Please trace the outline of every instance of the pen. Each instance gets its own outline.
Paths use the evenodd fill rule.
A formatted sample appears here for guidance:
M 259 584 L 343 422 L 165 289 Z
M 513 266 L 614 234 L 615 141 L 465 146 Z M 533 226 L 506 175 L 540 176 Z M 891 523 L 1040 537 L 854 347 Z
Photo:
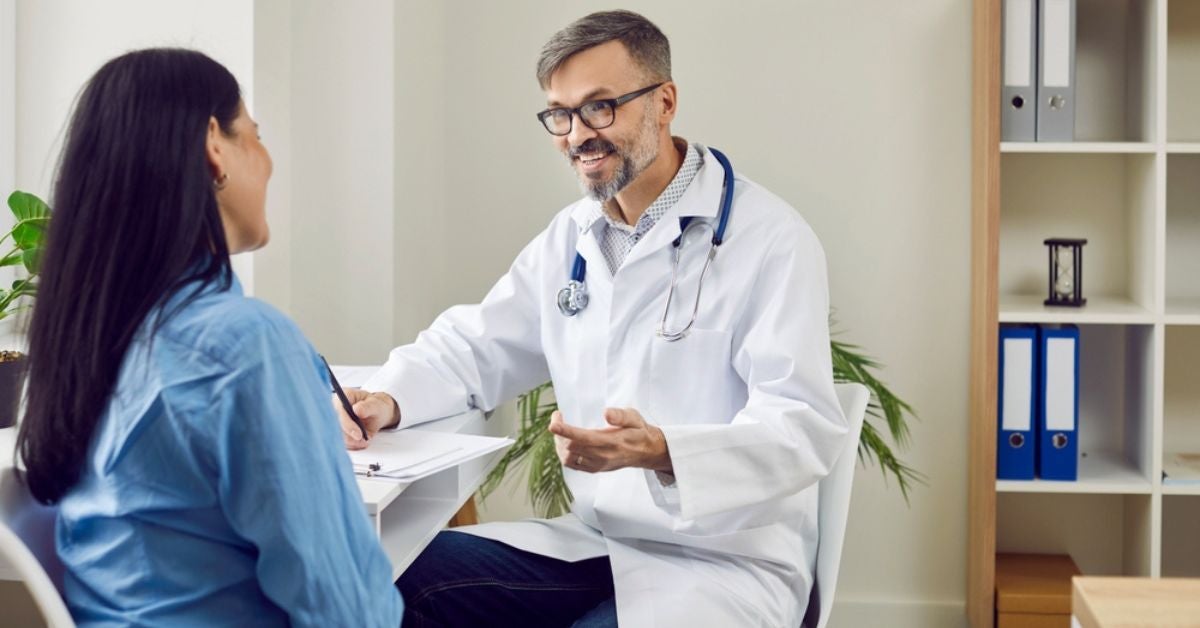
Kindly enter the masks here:
M 369 440 L 367 432 L 362 422 L 352 409 L 352 405 L 349 401 L 327 361 L 322 354 L 321 359 L 325 365 L 331 380 L 334 392 L 337 396 L 347 414 L 360 430 L 364 440 Z

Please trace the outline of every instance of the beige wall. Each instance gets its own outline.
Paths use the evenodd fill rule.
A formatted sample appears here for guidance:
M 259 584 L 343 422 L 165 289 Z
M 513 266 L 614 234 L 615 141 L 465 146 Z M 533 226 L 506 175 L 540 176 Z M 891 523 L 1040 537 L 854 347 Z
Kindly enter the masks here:
M 968 312 L 970 9 L 960 0 L 734 3 L 672 0 L 624 3 L 654 20 L 671 40 L 681 104 L 675 134 L 723 148 L 738 169 L 792 203 L 816 229 L 828 253 L 832 299 L 842 339 L 864 346 L 886 366 L 882 376 L 919 411 L 922 420 L 913 426 L 913 448 L 902 457 L 930 477 L 930 486 L 916 489 L 910 507 L 875 468 L 859 468 L 833 625 L 952 626 L 964 624 L 966 524 L 966 411 Z M 396 14 L 398 33 L 421 20 L 420 43 L 397 41 L 398 103 L 417 98 L 397 120 L 397 241 L 421 231 L 424 249 L 397 252 L 397 275 L 420 269 L 411 285 L 420 298 L 397 289 L 396 310 L 477 300 L 523 246 L 556 211 L 579 196 L 571 174 L 531 115 L 545 104 L 532 73 L 538 48 L 552 32 L 586 12 L 580 5 L 558 2 L 405 4 Z M 523 516 L 528 508 L 503 489 L 485 505 L 484 518 Z M 397 338 L 408 340 L 426 322 L 416 312 L 396 327 Z

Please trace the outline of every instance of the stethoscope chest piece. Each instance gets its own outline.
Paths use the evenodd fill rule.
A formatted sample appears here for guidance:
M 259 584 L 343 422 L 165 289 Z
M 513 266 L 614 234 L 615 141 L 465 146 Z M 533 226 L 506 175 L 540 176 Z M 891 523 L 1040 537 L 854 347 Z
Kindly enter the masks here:
M 588 296 L 584 283 L 574 279 L 569 281 L 567 285 L 558 292 L 557 299 L 557 304 L 559 309 L 562 314 L 568 317 L 573 317 L 588 306 Z

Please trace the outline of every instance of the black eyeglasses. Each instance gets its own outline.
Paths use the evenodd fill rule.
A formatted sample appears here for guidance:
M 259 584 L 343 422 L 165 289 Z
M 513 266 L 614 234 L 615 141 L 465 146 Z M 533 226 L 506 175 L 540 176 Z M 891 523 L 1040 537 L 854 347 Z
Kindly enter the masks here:
M 556 136 L 567 136 L 572 130 L 574 115 L 578 114 L 582 122 L 591 129 L 599 130 L 611 126 L 615 121 L 616 107 L 653 91 L 665 83 L 661 82 L 612 99 L 602 99 L 585 102 L 578 108 L 559 107 L 547 109 L 536 114 L 548 132 Z

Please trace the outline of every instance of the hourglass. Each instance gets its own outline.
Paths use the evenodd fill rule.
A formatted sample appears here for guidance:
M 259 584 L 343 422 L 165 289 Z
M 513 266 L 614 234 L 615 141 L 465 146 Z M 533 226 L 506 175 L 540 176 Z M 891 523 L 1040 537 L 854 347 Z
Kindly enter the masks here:
M 1082 246 L 1088 243 L 1086 239 L 1049 238 L 1044 241 L 1049 253 L 1049 266 L 1048 287 L 1049 297 L 1044 303 L 1049 306 L 1065 306 L 1080 307 L 1087 303 L 1082 296 Z

